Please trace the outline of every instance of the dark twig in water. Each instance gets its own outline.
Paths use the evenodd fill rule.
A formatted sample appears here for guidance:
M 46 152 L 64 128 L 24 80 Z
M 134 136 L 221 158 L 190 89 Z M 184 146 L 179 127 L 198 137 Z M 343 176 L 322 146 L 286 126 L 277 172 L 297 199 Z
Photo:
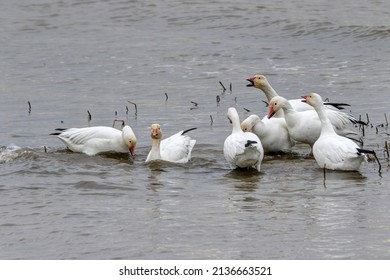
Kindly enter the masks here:
M 388 125 L 388 121 L 386 113 L 384 113 L 385 119 L 385 124 L 387 128 Z
M 90 112 L 91 111 L 87 110 L 88 116 L 88 121 L 91 121 L 92 117 Z
M 374 150 L 373 153 L 373 154 L 379 165 L 379 169 L 378 172 L 380 175 L 381 171 L 381 164 Z
M 113 121 L 113 123 L 112 127 L 114 128 L 115 127 L 115 123 L 117 122 L 121 122 L 121 130 L 125 125 L 125 121 L 124 120 L 116 119 Z
M 229 86 L 230 92 L 232 92 L 232 84 L 231 82 Z
M 115 117 L 116 119 L 118 114 L 116 110 L 115 112 Z
M 133 104 L 135 108 L 135 114 L 136 116 L 138 111 L 137 108 L 137 104 L 130 101 L 128 101 L 128 103 Z
M 366 123 L 368 126 L 369 122 L 370 122 L 368 113 L 366 113 L 367 122 Z
M 326 164 L 324 164 L 323 171 L 324 186 L 326 189 Z
M 250 112 L 250 110 L 244 107 L 243 109 L 247 112 Z
M 220 96 L 218 94 L 216 97 L 217 104 L 219 104 L 220 100 Z
M 212 115 L 210 115 L 210 119 L 211 119 L 210 125 L 213 125 L 213 119 Z
M 226 88 L 220 80 L 219 83 L 222 87 L 223 89 L 223 91 L 226 91 Z
M 44 152 L 47 153 L 47 149 L 45 145 L 44 148 Z
M 168 101 L 168 95 L 165 91 L 165 99 L 166 97 L 165 101 Z
M 237 97 L 235 97 L 234 100 L 235 104 L 237 104 Z
M 385 152 L 387 156 L 387 159 L 388 161 L 390 156 L 389 151 L 389 147 L 387 141 L 385 141 Z
M 266 107 L 269 107 L 269 103 L 266 101 L 262 100 L 262 102 L 266 104 Z
M 31 107 L 31 103 L 29 100 L 28 103 L 29 108 L 28 113 L 31 114 L 32 106 Z
M 126 108 L 126 115 L 128 115 L 129 109 L 127 105 Z
M 380 175 L 381 171 L 381 164 L 377 156 L 375 151 L 373 150 L 362 149 L 358 148 L 357 150 L 359 155 L 362 154 L 366 154 L 366 155 L 368 158 L 367 154 L 372 154 L 375 158 L 379 166 L 378 174 L 379 173 Z
M 193 101 L 189 101 L 196 107 L 198 106 L 198 103 Z

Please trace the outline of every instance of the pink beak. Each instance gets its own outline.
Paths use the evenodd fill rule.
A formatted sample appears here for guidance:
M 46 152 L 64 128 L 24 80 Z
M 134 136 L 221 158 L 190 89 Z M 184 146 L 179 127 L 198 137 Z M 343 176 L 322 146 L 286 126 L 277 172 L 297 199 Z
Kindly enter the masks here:
M 133 146 L 131 149 L 130 147 L 130 152 L 133 157 L 135 154 L 135 149 Z
M 152 136 L 155 136 L 153 137 L 158 136 L 158 129 L 153 129 L 152 132 Z

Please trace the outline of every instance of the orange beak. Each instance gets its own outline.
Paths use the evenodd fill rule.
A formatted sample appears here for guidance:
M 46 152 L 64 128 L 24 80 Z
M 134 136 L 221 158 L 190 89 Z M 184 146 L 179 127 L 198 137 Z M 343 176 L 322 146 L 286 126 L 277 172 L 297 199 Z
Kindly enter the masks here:
M 267 116 L 269 120 L 275 113 L 276 113 L 272 105 L 271 107 L 270 105 L 268 114 Z

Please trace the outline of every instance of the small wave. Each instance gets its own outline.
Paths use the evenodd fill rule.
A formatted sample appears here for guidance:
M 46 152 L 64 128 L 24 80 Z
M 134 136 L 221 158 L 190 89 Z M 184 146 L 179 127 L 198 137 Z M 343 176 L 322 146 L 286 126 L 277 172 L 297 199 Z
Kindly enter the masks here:
M 282 29 L 282 33 L 287 36 L 298 37 L 311 36 L 311 35 L 328 38 L 329 37 L 335 38 L 340 37 L 348 37 L 356 39 L 366 39 L 371 40 L 388 38 L 390 34 L 390 27 L 384 26 L 376 26 L 354 25 L 338 25 L 331 22 L 316 22 L 308 24 L 302 23 L 290 23 L 285 25 Z
M 14 161 L 21 158 L 28 158 L 34 156 L 34 152 L 32 150 L 24 148 L 23 148 L 12 144 L 8 146 L 4 146 L 0 147 L 0 164 L 2 164 Z

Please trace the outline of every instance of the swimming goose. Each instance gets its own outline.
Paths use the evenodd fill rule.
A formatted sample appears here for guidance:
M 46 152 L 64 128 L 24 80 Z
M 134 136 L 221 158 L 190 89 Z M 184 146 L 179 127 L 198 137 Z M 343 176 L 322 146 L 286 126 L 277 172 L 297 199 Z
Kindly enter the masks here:
M 311 93 L 306 96 L 303 96 L 305 102 L 310 105 L 313 106 L 317 113 L 321 122 L 321 134 L 313 146 L 313 154 L 318 165 L 322 168 L 334 170 L 358 170 L 363 162 L 367 160 L 366 153 L 375 153 L 372 151 L 360 149 L 358 145 L 348 138 L 338 135 L 335 131 L 324 108 L 321 96 L 315 93 Z
M 254 167 L 260 172 L 261 163 L 263 159 L 264 155 L 264 151 L 260 140 L 258 136 L 251 132 L 243 132 L 240 126 L 239 116 L 235 108 L 231 107 L 228 111 L 227 115 L 230 122 L 233 125 L 232 134 L 227 137 L 224 143 L 224 149 L 223 147 L 224 156 L 229 165 L 231 169 L 242 168 Z
M 258 115 L 253 114 L 246 118 L 241 124 L 241 129 L 245 132 L 252 132 L 257 135 L 260 139 L 265 153 L 285 152 L 291 149 L 295 145 L 295 141 L 291 139 L 288 130 L 285 119 L 283 118 L 273 118 L 269 119 L 265 116 L 262 120 Z
M 259 89 L 263 91 L 269 104 L 273 97 L 278 96 L 278 94 L 271 85 L 267 79 L 264 75 L 257 74 L 252 77 L 247 79 L 250 83 L 246 87 L 254 87 Z M 289 101 L 291 105 L 296 111 L 300 111 L 313 110 L 313 108 L 305 103 L 301 102 L 301 99 L 290 99 Z M 349 104 L 341 103 L 335 103 L 325 102 L 326 109 L 330 109 L 335 110 L 343 109 L 343 106 L 350 106 Z M 274 116 L 279 117 L 283 116 L 283 112 L 281 111 Z
M 115 128 L 104 126 L 98 126 L 81 128 L 55 129 L 59 131 L 51 134 L 52 135 L 56 135 L 71 151 L 76 152 L 84 153 L 88 155 L 95 155 L 99 153 L 107 152 L 130 153 L 134 157 L 137 140 L 135 135 L 130 126 L 126 125 L 122 127 L 122 131 Z
M 311 147 L 313 145 L 320 135 L 321 129 L 321 122 L 315 110 L 301 111 L 296 111 L 288 100 L 280 96 L 276 96 L 271 99 L 268 114 L 268 118 L 271 118 L 277 111 L 284 111 L 284 116 L 290 136 L 296 141 L 309 144 Z M 343 136 L 357 134 L 356 132 L 352 131 L 346 127 L 350 124 L 354 124 L 358 122 L 355 118 L 341 111 L 329 110 L 324 109 L 326 114 L 334 128 L 336 133 Z
M 152 148 L 147 157 L 146 162 L 160 160 L 177 163 L 187 163 L 191 158 L 191 153 L 196 141 L 192 139 L 186 133 L 197 128 L 193 128 L 183 131 L 181 131 L 163 140 L 162 140 L 162 130 L 160 124 L 152 124 L 151 129 Z

